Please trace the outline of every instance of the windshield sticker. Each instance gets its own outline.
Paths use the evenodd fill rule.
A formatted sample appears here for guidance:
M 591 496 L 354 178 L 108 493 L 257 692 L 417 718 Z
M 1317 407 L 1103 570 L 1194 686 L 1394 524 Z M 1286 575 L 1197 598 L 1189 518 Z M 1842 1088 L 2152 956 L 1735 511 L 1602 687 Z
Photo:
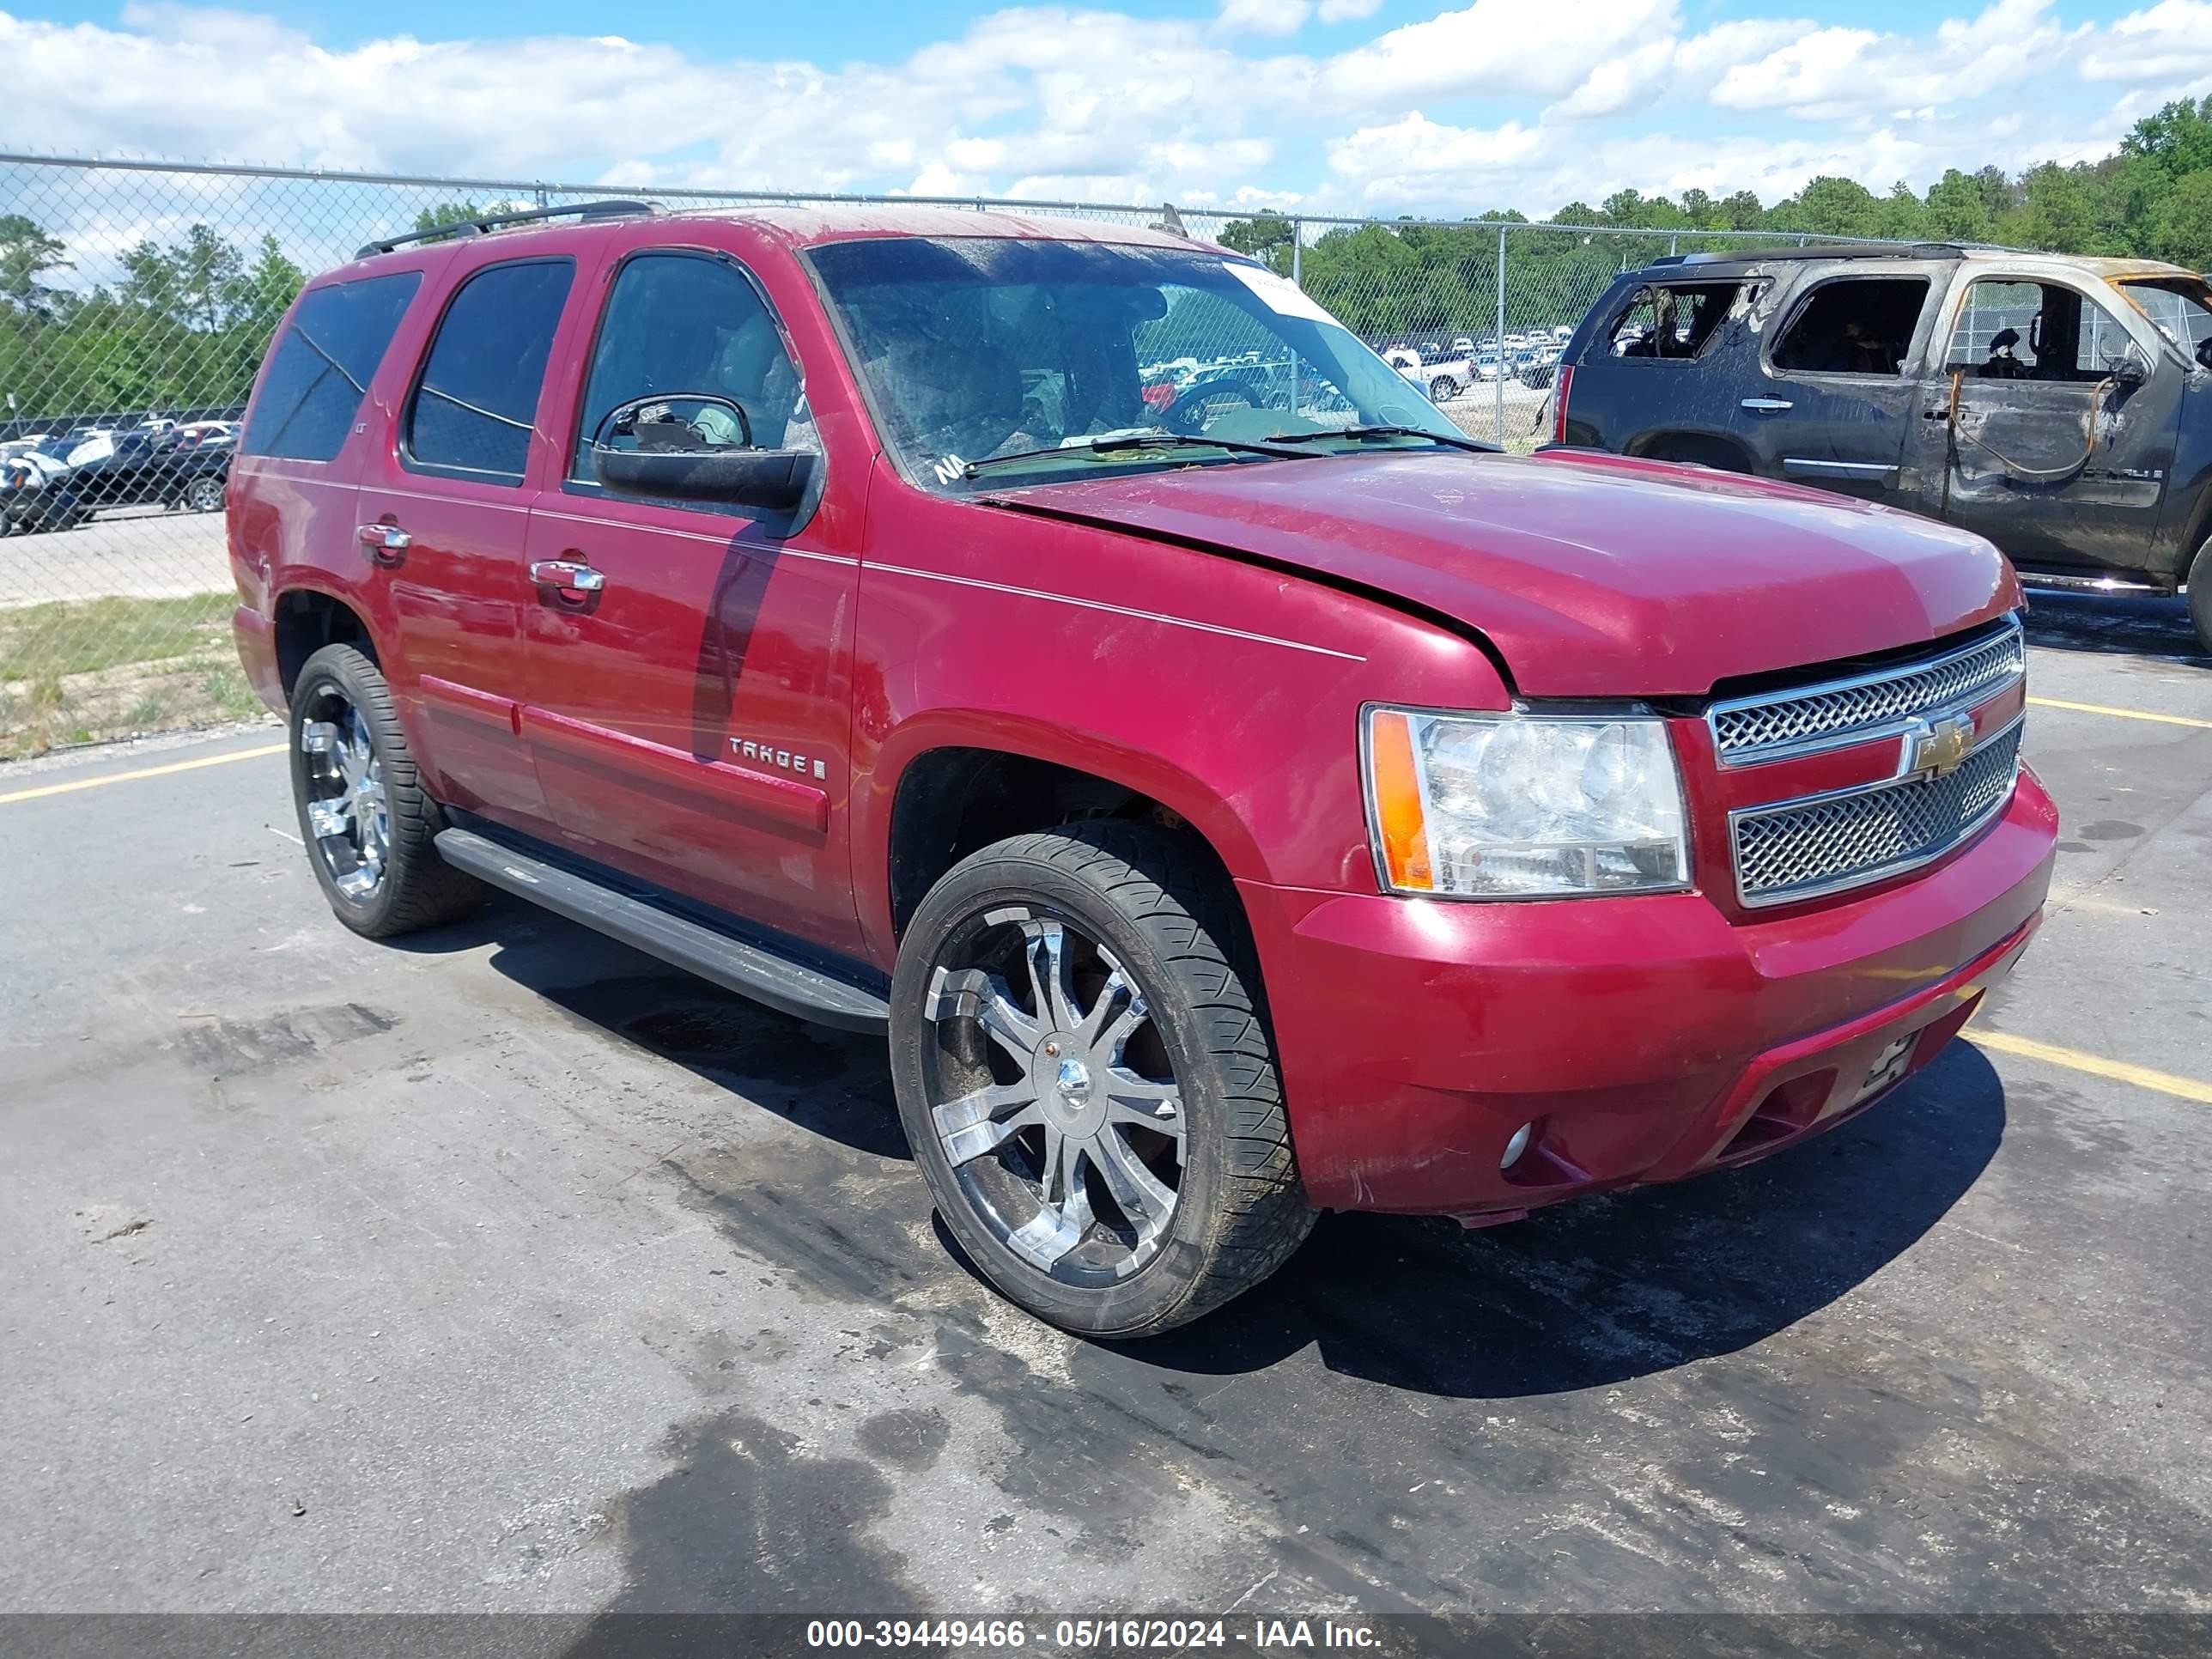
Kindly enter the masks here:
M 939 483 L 949 485 L 959 481 L 965 475 L 969 463 L 956 453 L 941 458 L 933 464 L 933 471 Z
M 1333 325 L 1336 320 L 1293 283 L 1261 267 L 1225 261 L 1223 267 L 1279 315 Z

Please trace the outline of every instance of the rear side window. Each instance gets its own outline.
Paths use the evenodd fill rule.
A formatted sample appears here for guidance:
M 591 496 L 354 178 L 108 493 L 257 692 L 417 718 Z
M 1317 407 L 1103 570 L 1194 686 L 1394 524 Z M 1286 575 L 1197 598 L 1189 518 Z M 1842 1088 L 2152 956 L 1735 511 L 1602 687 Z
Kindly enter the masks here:
M 1840 278 L 1820 284 L 1801 306 L 1774 348 L 1772 359 L 1775 368 L 1794 372 L 1896 375 L 1902 371 L 1930 286 L 1926 276 Z
M 240 447 L 242 453 L 316 461 L 331 460 L 344 443 L 371 380 L 421 282 L 421 272 L 408 271 L 323 287 L 304 294 L 276 341 Z
M 1714 336 L 1738 296 L 1741 283 L 1711 283 L 1693 285 L 1649 285 L 1633 293 L 1626 307 L 1615 317 L 1609 336 L 1609 355 L 1625 358 L 1686 359 L 1697 356 Z
M 512 486 L 521 483 L 554 335 L 573 280 L 574 261 L 564 258 L 489 266 L 467 280 L 450 302 L 432 343 L 406 417 L 402 447 L 410 464 L 418 469 Z

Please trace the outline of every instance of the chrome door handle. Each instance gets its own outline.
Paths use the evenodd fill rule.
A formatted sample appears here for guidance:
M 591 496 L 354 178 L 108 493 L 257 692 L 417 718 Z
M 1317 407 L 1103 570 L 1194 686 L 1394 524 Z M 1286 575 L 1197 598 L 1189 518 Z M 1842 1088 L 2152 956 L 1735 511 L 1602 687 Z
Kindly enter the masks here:
M 528 567 L 531 578 L 535 586 L 581 592 L 599 592 L 605 587 L 605 574 L 584 562 L 563 559 L 536 561 Z
M 398 564 L 411 546 L 411 536 L 396 526 L 384 523 L 371 523 L 358 526 L 356 534 L 358 542 L 367 551 L 373 562 L 387 566 Z
M 1741 401 L 1740 407 L 1744 410 L 1759 413 L 1778 413 L 1790 410 L 1793 405 L 1790 401 L 1770 398 L 1746 398 Z

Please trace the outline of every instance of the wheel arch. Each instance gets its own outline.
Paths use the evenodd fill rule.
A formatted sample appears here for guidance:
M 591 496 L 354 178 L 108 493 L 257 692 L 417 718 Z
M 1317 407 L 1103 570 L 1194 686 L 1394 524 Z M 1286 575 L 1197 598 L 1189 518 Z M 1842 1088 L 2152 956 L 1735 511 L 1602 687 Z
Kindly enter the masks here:
M 1705 465 L 1748 475 L 1756 473 L 1755 460 L 1747 446 L 1732 435 L 1717 432 L 1669 428 L 1641 435 L 1624 452 L 1637 458 Z
M 328 644 L 355 644 L 381 668 L 384 660 L 363 610 L 346 595 L 315 586 L 300 585 L 285 588 L 274 597 L 270 612 L 282 690 L 289 701 L 301 668 L 313 653 Z
M 888 962 L 916 905 L 943 873 L 963 856 L 1009 836 L 1100 817 L 1151 823 L 1188 835 L 1227 878 L 1264 876 L 1264 861 L 1254 836 L 1233 810 L 1192 776 L 1156 756 L 1141 756 L 1085 740 L 1077 749 L 1069 735 L 1054 729 L 1009 729 L 1000 713 L 984 721 L 939 717 L 907 729 L 878 756 L 872 811 L 857 828 L 855 852 L 863 922 Z

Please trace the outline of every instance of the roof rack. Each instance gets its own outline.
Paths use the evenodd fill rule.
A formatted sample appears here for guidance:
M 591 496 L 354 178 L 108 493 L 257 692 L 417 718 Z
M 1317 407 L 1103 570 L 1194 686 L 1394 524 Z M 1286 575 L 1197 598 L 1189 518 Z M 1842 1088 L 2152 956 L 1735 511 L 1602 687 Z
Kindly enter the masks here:
M 604 199 L 575 204 L 489 216 L 456 222 L 362 245 L 353 256 L 357 259 L 389 252 L 404 246 L 458 235 L 483 234 L 501 228 L 573 216 L 586 222 L 597 219 L 655 215 L 659 210 L 650 203 L 628 199 Z
M 1719 251 L 1702 251 L 1661 256 L 1649 262 L 1650 267 L 1735 264 L 1772 261 L 1850 258 L 1954 259 L 1988 245 L 1945 242 L 1885 243 L 1857 241 L 1854 242 L 1815 242 L 1796 246 L 1755 246 Z

